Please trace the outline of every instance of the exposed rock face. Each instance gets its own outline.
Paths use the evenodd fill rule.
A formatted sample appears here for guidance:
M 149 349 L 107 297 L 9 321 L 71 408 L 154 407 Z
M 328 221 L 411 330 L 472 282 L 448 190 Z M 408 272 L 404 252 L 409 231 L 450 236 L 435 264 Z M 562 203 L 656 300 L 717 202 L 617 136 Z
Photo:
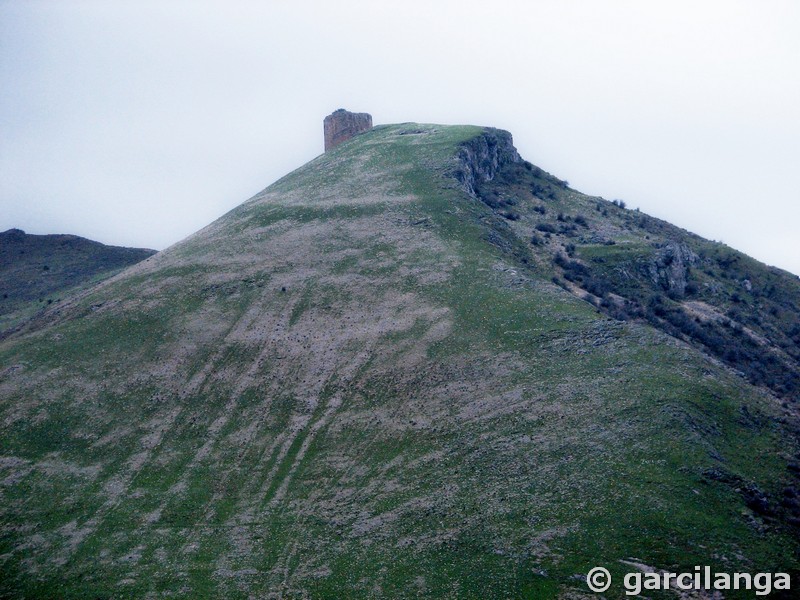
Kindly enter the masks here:
M 674 241 L 670 241 L 658 251 L 655 258 L 648 266 L 649 275 L 652 281 L 666 291 L 673 293 L 679 297 L 683 297 L 686 287 L 689 267 L 697 262 L 698 256 L 685 244 Z
M 339 109 L 324 118 L 324 149 L 327 151 L 358 134 L 372 128 L 372 116 L 367 113 L 353 113 L 343 109 Z
M 457 157 L 460 164 L 454 174 L 470 194 L 476 195 L 476 183 L 491 181 L 506 164 L 523 162 L 513 143 L 512 135 L 507 131 L 491 128 L 486 128 L 483 134 L 470 140 L 462 145 Z

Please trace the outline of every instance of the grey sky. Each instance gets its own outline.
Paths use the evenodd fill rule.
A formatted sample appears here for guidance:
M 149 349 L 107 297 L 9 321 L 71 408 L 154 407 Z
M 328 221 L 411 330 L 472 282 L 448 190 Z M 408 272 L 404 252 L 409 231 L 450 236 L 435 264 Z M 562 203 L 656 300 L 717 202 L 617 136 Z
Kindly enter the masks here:
M 584 192 L 614 198 L 709 238 L 720 240 L 765 262 L 800 273 L 800 51 L 800 1 L 590 1 L 264 2 L 0 2 L 0 230 L 18 226 L 31 233 L 68 232 L 115 244 L 163 248 L 188 235 L 322 151 L 322 117 L 339 107 L 372 113 L 376 124 L 409 121 L 490 125 L 510 130 L 522 155 Z

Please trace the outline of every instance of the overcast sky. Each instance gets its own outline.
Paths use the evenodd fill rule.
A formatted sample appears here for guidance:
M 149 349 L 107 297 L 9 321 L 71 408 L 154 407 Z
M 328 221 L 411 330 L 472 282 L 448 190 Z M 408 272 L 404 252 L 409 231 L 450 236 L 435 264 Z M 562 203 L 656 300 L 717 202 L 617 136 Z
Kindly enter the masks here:
M 489 125 L 511 130 L 521 155 L 584 192 L 614 199 L 741 250 L 765 262 L 800 274 L 800 1 L 712 1 L 415 1 L 111 2 L 0 0 L 0 230 L 17 227 L 32 233 L 73 233 L 108 243 L 162 249 L 193 232 L 323 151 L 322 118 L 339 107 L 372 113 L 375 124 L 408 121 Z

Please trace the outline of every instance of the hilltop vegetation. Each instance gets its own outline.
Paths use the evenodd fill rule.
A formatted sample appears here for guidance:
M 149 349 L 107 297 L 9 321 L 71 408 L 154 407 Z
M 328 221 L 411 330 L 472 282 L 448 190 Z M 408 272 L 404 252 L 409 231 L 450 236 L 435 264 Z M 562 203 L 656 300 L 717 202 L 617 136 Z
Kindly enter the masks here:
M 594 566 L 606 566 L 618 582 L 631 561 L 660 569 L 687 570 L 707 564 L 724 571 L 798 571 L 798 487 L 797 387 L 797 280 L 642 214 L 581 193 L 518 157 L 506 132 L 475 127 L 404 124 L 375 127 L 304 165 L 185 241 L 51 308 L 0 344 L 0 591 L 8 597 L 324 597 L 593 598 L 582 576 Z M 740 356 L 718 351 L 711 334 L 741 342 Z M 672 314 L 691 317 L 696 332 Z M 606 597 L 626 597 L 617 586 Z

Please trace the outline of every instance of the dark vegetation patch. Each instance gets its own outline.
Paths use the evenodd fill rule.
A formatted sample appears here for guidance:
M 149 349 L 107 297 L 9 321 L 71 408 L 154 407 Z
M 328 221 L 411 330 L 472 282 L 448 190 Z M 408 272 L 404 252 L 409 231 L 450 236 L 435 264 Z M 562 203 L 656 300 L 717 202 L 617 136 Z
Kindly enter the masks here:
M 716 467 L 705 470 L 702 475 L 702 482 L 709 485 L 722 484 L 741 496 L 745 505 L 768 524 L 782 523 L 786 524 L 800 534 L 800 475 L 795 474 L 790 483 L 772 493 L 763 490 L 754 483 L 746 480 L 740 476 L 723 468 Z M 746 406 L 742 409 L 747 412 Z
M 695 268 L 687 268 L 689 279 L 682 294 L 665 289 L 646 277 L 635 261 L 631 260 L 621 264 L 594 259 L 591 270 L 583 264 L 579 271 L 571 262 L 563 266 L 565 277 L 578 281 L 589 292 L 612 292 L 624 298 L 622 303 L 604 303 L 601 307 L 613 317 L 624 320 L 643 318 L 656 327 L 672 335 L 701 345 L 711 354 L 743 374 L 753 384 L 766 386 L 783 397 L 795 397 L 800 390 L 800 375 L 796 362 L 787 360 L 787 356 L 796 360 L 798 351 L 797 340 L 789 337 L 800 332 L 800 325 L 795 322 L 784 335 L 776 323 L 768 323 L 761 313 L 744 294 L 737 292 L 726 293 L 695 277 Z M 703 318 L 693 314 L 682 302 L 696 299 L 718 309 L 724 316 L 717 318 Z M 598 279 L 604 283 L 600 287 L 594 282 Z M 759 340 L 753 334 L 764 337 Z
M 611 260 L 601 255 L 594 255 L 591 269 L 584 265 L 579 271 L 571 262 L 562 267 L 565 278 L 572 278 L 590 292 L 612 292 L 625 299 L 622 303 L 604 303 L 601 307 L 613 317 L 624 320 L 642 318 L 667 333 L 701 345 L 711 354 L 743 374 L 753 384 L 766 386 L 783 397 L 796 397 L 800 389 L 800 371 L 797 364 L 800 336 L 800 325 L 797 311 L 788 289 L 780 285 L 769 286 L 766 293 L 757 292 L 751 284 L 718 284 L 720 279 L 735 282 L 759 280 L 755 267 L 749 272 L 738 271 L 733 267 L 742 260 L 726 253 L 721 262 L 714 260 L 719 270 L 711 279 L 696 267 L 709 263 L 707 254 L 701 252 L 699 264 L 685 269 L 687 280 L 684 290 L 668 289 L 648 276 L 654 255 Z M 724 316 L 717 318 L 702 318 L 695 315 L 682 303 L 686 300 L 699 300 L 715 309 Z

